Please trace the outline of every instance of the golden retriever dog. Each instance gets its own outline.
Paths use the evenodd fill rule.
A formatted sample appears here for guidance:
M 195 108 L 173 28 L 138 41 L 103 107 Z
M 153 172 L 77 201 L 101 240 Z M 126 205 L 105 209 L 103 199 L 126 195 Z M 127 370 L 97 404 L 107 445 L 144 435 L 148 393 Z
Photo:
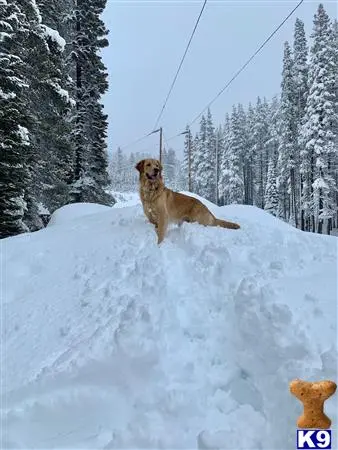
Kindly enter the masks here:
M 230 229 L 237 229 L 241 227 L 238 224 L 218 219 L 212 214 L 204 204 L 197 199 L 180 193 L 175 192 L 165 187 L 162 176 L 162 166 L 159 160 L 153 159 L 145 159 L 138 162 L 135 168 L 140 172 L 140 196 L 145 214 L 149 220 L 155 227 L 158 238 L 158 245 L 162 242 L 165 236 L 169 223 L 174 223 L 180 226 L 183 222 L 198 223 L 205 226 L 218 226 Z

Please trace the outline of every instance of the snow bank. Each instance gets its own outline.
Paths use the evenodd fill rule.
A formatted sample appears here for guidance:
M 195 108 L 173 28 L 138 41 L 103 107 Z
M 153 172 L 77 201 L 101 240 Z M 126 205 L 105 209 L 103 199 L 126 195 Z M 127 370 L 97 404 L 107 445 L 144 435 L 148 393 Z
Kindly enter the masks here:
M 157 246 L 153 227 L 146 222 L 140 204 L 126 208 L 109 208 L 96 205 L 74 205 L 65 207 L 53 214 L 55 226 L 33 233 L 2 240 L 5 272 L 2 303 L 3 321 L 1 340 L 6 347 L 2 355 L 2 402 L 3 448 L 67 448 L 274 449 L 295 448 L 296 419 L 302 406 L 288 391 L 288 382 L 297 376 L 308 380 L 337 379 L 337 239 L 298 231 L 252 207 L 234 206 L 212 209 L 218 217 L 241 222 L 242 229 L 237 231 L 187 224 L 170 230 L 168 237 L 161 246 Z M 335 434 L 337 395 L 326 402 L 326 411 L 333 421 Z
M 65 205 L 57 210 L 53 213 L 49 222 L 47 226 L 60 225 L 65 225 L 70 223 L 74 221 L 74 219 L 80 219 L 86 216 L 90 215 L 94 215 L 98 213 L 111 210 L 111 208 L 107 206 L 98 204 L 90 203 L 75 203 L 73 204 Z

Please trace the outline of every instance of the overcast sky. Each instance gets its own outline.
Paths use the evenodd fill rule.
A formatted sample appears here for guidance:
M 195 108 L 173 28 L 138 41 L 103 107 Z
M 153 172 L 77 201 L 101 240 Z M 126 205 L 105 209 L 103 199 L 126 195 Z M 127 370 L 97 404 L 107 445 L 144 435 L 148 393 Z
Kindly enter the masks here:
M 103 18 L 110 32 L 109 36 L 110 46 L 104 50 L 104 60 L 109 72 L 109 90 L 104 99 L 105 108 L 109 116 L 109 151 L 115 151 L 117 147 L 126 145 L 152 130 L 154 126 L 203 3 L 203 0 L 147 0 L 108 0 Z M 160 123 L 166 139 L 184 130 L 186 124 L 192 121 L 293 8 L 299 0 L 240 1 L 209 0 L 206 6 L 188 53 Z M 255 102 L 258 95 L 269 99 L 280 90 L 283 50 L 284 40 L 293 40 L 293 29 L 296 16 L 304 21 L 307 35 L 311 34 L 313 17 L 319 2 L 305 1 L 296 12 L 247 68 L 210 108 L 216 124 L 222 122 L 226 112 L 230 112 L 233 104 Z M 156 135 L 124 150 L 127 154 L 132 151 L 146 151 L 158 155 L 158 136 Z M 324 6 L 331 17 L 337 17 L 337 1 L 323 1 Z M 183 136 L 170 141 L 171 146 L 180 153 L 183 145 Z

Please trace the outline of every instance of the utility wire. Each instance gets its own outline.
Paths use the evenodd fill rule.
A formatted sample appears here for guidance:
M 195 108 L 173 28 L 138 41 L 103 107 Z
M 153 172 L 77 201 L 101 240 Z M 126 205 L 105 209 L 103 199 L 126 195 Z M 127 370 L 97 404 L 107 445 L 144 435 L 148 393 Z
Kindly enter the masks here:
M 196 122 L 199 118 L 222 94 L 233 82 L 257 55 L 272 38 L 293 14 L 304 1 L 305 0 L 300 0 L 299 2 L 285 18 L 279 25 L 265 40 L 247 61 L 243 65 L 228 82 L 210 102 L 203 109 L 193 120 L 189 125 L 190 126 Z
M 123 150 L 132 146 L 142 141 L 154 133 L 154 131 L 151 132 L 137 139 L 122 147 L 120 147 L 120 150 Z
M 294 13 L 301 5 L 305 0 L 300 0 L 299 2 L 284 19 L 278 26 L 265 40 L 245 63 L 241 67 L 214 98 L 206 105 L 203 109 L 188 125 L 189 127 L 195 123 L 199 118 L 223 93 L 243 71 L 279 30 Z M 152 132 L 121 148 L 124 149 L 141 141 L 150 135 L 155 132 Z M 163 106 L 161 112 L 154 128 L 156 127 L 166 105 L 167 100 L 169 97 L 172 87 L 167 97 L 166 101 Z M 166 143 L 179 136 L 183 133 L 181 132 L 176 134 L 165 140 Z M 197 22 L 194 29 L 193 33 L 197 27 L 199 20 L 201 16 L 206 3 L 206 0 L 205 0 L 200 14 Z M 192 35 L 188 44 L 185 55 L 189 47 L 193 34 Z M 180 66 L 182 65 L 184 58 L 183 56 Z M 175 78 L 172 86 L 173 87 L 175 80 Z M 178 69 L 177 75 L 179 71 Z
M 278 26 L 265 40 L 252 55 L 234 75 L 227 83 L 219 92 L 203 109 L 188 125 L 189 127 L 194 124 L 209 107 L 213 104 L 243 71 L 272 38 L 299 7 L 305 0 L 300 0 L 299 2 Z M 167 139 L 167 142 L 177 137 L 183 133 L 179 133 Z
M 177 70 L 167 95 L 161 110 L 158 116 L 154 126 L 153 129 L 156 129 L 158 125 L 168 101 L 168 100 L 176 82 L 177 78 L 182 66 L 191 43 L 196 30 L 202 15 L 207 2 L 207 0 L 204 0 L 204 2 L 196 22 L 187 45 L 184 53 Z

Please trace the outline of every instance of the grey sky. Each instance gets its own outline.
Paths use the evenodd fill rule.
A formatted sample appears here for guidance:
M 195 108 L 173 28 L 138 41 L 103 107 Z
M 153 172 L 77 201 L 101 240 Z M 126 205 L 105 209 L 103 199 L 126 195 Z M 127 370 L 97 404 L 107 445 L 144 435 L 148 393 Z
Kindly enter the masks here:
M 154 1 L 108 0 L 103 19 L 110 31 L 110 47 L 104 50 L 104 60 L 109 72 L 110 88 L 104 99 L 106 111 L 109 115 L 109 151 L 115 151 L 118 146 L 123 146 L 152 130 L 169 88 L 202 5 L 203 0 L 160 0 Z M 165 139 L 176 134 L 185 128 L 217 93 L 298 2 L 298 0 L 243 1 L 209 0 L 207 4 L 183 66 L 160 123 L 163 127 Z M 255 102 L 258 95 L 269 99 L 280 90 L 283 50 L 284 40 L 293 40 L 293 29 L 296 16 L 304 21 L 307 35 L 311 34 L 313 16 L 320 1 L 305 1 L 296 12 L 246 69 L 212 106 L 211 110 L 216 124 L 220 123 L 233 104 Z M 158 155 L 158 136 L 155 135 L 136 145 L 130 147 L 124 152 L 147 151 Z M 324 6 L 331 17 L 337 17 L 337 1 L 323 1 Z M 183 136 L 170 141 L 170 145 L 180 153 L 183 145 Z M 198 130 L 198 123 L 192 130 Z

